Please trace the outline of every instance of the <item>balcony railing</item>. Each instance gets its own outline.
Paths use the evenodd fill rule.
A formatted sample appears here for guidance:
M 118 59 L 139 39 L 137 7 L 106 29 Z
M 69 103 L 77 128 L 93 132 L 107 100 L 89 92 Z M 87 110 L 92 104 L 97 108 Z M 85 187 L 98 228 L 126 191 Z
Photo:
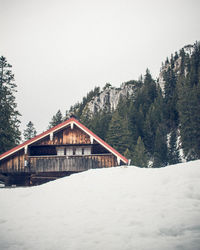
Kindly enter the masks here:
M 69 171 L 78 172 L 83 171 L 94 168 L 96 168 L 111 167 L 116 165 L 116 161 L 114 156 L 111 154 L 101 154 L 97 155 L 91 155 L 77 156 L 79 155 L 71 156 L 47 156 L 29 157 L 29 164 L 30 172 L 55 172 L 62 171 L 60 172 Z
M 22 172 L 26 173 L 30 173 L 53 172 L 79 172 L 94 168 L 100 168 L 116 166 L 117 164 L 116 157 L 111 154 L 94 154 L 90 155 L 58 156 L 54 156 L 50 155 L 46 156 L 29 156 L 27 161 L 17 161 L 7 164 L 3 164 L 0 170 L 1 173 L 18 173 Z

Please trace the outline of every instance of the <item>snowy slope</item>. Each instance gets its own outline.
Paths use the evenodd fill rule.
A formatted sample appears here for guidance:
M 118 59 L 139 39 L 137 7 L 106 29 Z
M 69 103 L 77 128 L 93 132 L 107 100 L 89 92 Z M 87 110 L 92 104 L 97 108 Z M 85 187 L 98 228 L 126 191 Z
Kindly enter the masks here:
M 37 249 L 62 250 L 133 250 L 196 250 L 200 249 L 200 160 L 159 169 L 142 169 L 135 167 L 90 170 L 86 172 L 68 177 L 36 187 L 8 189 L 0 189 L 0 249 L 21 250 L 33 250 Z

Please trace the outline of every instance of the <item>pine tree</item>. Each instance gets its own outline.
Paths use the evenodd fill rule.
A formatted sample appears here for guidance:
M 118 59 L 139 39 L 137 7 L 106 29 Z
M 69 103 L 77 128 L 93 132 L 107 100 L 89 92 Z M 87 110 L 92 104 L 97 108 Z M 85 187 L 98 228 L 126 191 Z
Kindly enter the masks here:
M 149 153 L 153 154 L 154 152 L 154 147 L 156 132 L 158 127 L 162 124 L 164 123 L 163 112 L 163 99 L 160 88 L 157 88 L 157 96 L 154 100 L 154 101 L 150 106 L 148 112 L 147 112 L 144 124 L 144 134 L 143 138 L 145 146 Z
M 137 95 L 135 98 L 135 105 L 136 109 L 142 113 L 144 117 L 145 118 L 150 106 L 154 101 L 157 96 L 157 88 L 156 84 L 151 75 L 148 69 L 147 68 L 146 73 L 144 78 L 144 82 L 141 87 L 137 93 Z
M 183 150 L 185 156 L 187 160 L 192 160 L 200 158 L 200 131 L 199 127 L 200 121 L 200 65 L 200 43 L 195 43 L 194 50 L 188 63 L 183 65 L 183 69 L 184 74 L 181 74 L 178 80 L 178 105 L 177 105 L 179 113 L 180 121 L 180 131 Z
M 170 137 L 169 143 L 168 158 L 168 163 L 171 164 L 176 164 L 180 162 L 180 156 L 179 151 L 177 145 L 177 132 L 175 129 L 171 132 Z
M 109 125 L 108 130 L 106 137 L 106 141 L 111 145 L 117 150 L 121 153 L 122 153 L 123 155 L 127 148 L 130 150 L 131 150 L 132 143 L 132 137 L 130 129 L 129 118 L 125 113 L 123 116 L 120 116 L 119 111 L 121 108 L 122 107 L 117 107 L 120 108 L 116 110 L 113 115 Z
M 56 115 L 53 116 L 51 122 L 49 124 L 49 128 L 51 128 L 63 122 L 63 119 L 62 114 L 60 110 L 58 110 L 56 114 Z
M 186 56 L 184 49 L 183 48 L 181 49 L 179 54 L 181 59 L 180 70 L 180 75 L 184 75 L 185 73 L 185 67 L 186 61 L 185 63 L 186 59 L 185 60 Z
M 27 127 L 24 131 L 24 139 L 27 140 L 28 140 L 36 136 L 37 133 L 33 123 L 32 123 L 30 120 L 26 126 Z
M 143 123 L 143 115 L 140 114 L 136 108 L 134 104 L 134 102 L 131 102 L 130 106 L 129 107 L 128 113 L 130 121 L 130 129 L 132 134 L 131 138 L 132 136 L 132 144 L 135 145 L 137 144 L 137 140 L 140 135 L 140 133 L 142 126 L 141 124 Z
M 129 152 L 131 151 L 127 148 L 124 153 L 124 155 L 126 158 L 131 160 L 133 156 L 132 153 L 133 152 Z
M 96 134 L 101 138 L 104 140 L 105 140 L 109 125 L 110 121 L 112 117 L 112 116 L 111 112 L 107 111 L 108 110 L 104 110 L 96 113 L 96 115 L 91 118 L 89 119 L 91 120 L 85 120 L 83 123 Z
M 11 66 L 7 61 L 5 57 L 1 56 L 0 59 L 0 153 L 2 153 L 15 146 L 19 143 L 21 134 L 19 130 L 20 121 L 19 120 L 20 113 L 17 110 L 17 105 L 15 99 L 16 88 L 17 86 L 15 83 L 14 75 L 11 70 Z
M 173 65 L 170 65 L 167 70 L 167 71 L 164 72 L 164 79 L 165 83 L 164 88 L 164 95 L 165 93 L 164 100 L 164 113 L 167 127 L 177 127 L 178 125 L 178 116 L 177 105 L 176 107 L 178 97 L 177 96 L 177 89 L 176 91 L 177 79 L 174 70 Z M 170 63 L 174 62 L 172 58 Z
M 119 150 L 122 154 L 123 152 L 124 147 L 123 147 L 121 139 L 122 139 L 122 132 L 123 128 L 122 124 L 123 122 L 117 110 L 116 110 L 113 115 L 109 125 L 108 131 L 106 137 L 106 141 L 111 145 L 117 150 Z
M 147 167 L 147 155 L 145 149 L 144 144 L 140 136 L 139 137 L 137 141 L 137 146 L 136 144 L 135 149 L 133 154 L 133 158 L 132 160 L 134 165 L 141 167 Z
M 167 165 L 167 154 L 168 156 L 167 148 L 166 137 L 164 129 L 161 126 L 157 128 L 155 140 L 154 149 L 154 158 L 153 167 L 162 167 L 166 165 Z
M 154 145 L 156 129 L 155 121 L 153 119 L 153 114 L 154 108 L 155 107 L 151 106 L 146 116 L 144 128 L 144 140 L 145 146 L 147 149 L 149 153 L 153 154 L 154 150 Z
M 182 143 L 184 154 L 187 160 L 192 160 L 200 158 L 200 131 L 199 127 L 200 121 L 200 84 L 196 86 L 191 87 L 186 83 L 179 91 L 179 99 L 178 103 L 180 118 L 180 125 L 181 123 L 180 130 Z

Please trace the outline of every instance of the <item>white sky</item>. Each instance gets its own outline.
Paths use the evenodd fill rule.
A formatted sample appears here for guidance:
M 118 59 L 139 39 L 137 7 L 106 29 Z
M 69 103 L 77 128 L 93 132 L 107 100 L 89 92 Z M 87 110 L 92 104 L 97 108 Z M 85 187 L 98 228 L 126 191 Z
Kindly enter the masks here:
M 194 0 L 97 0 L 0 0 L 0 29 L 1 33 L 0 46 L 0 55 L 4 55 L 13 68 L 18 89 L 17 99 L 18 109 L 21 113 L 22 128 L 31 120 L 35 125 L 38 132 L 45 131 L 51 118 L 60 108 L 63 113 L 78 101 L 96 86 L 103 87 L 107 81 L 117 87 L 123 82 L 138 78 L 148 67 L 155 78 L 158 74 L 162 61 L 185 45 L 191 44 L 200 39 L 200 0 Z

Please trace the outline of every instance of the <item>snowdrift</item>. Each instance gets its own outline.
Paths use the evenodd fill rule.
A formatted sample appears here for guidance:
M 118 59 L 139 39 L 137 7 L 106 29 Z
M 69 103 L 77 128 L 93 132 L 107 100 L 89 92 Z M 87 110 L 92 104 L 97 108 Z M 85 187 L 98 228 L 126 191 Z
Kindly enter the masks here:
M 19 250 L 35 250 L 54 249 L 63 250 L 130 250 L 170 250 L 180 249 L 185 250 L 195 250 L 200 249 L 200 160 L 159 169 L 143 169 L 131 166 L 106 169 L 91 170 L 36 187 L 24 188 L 0 189 L 0 249 Z

